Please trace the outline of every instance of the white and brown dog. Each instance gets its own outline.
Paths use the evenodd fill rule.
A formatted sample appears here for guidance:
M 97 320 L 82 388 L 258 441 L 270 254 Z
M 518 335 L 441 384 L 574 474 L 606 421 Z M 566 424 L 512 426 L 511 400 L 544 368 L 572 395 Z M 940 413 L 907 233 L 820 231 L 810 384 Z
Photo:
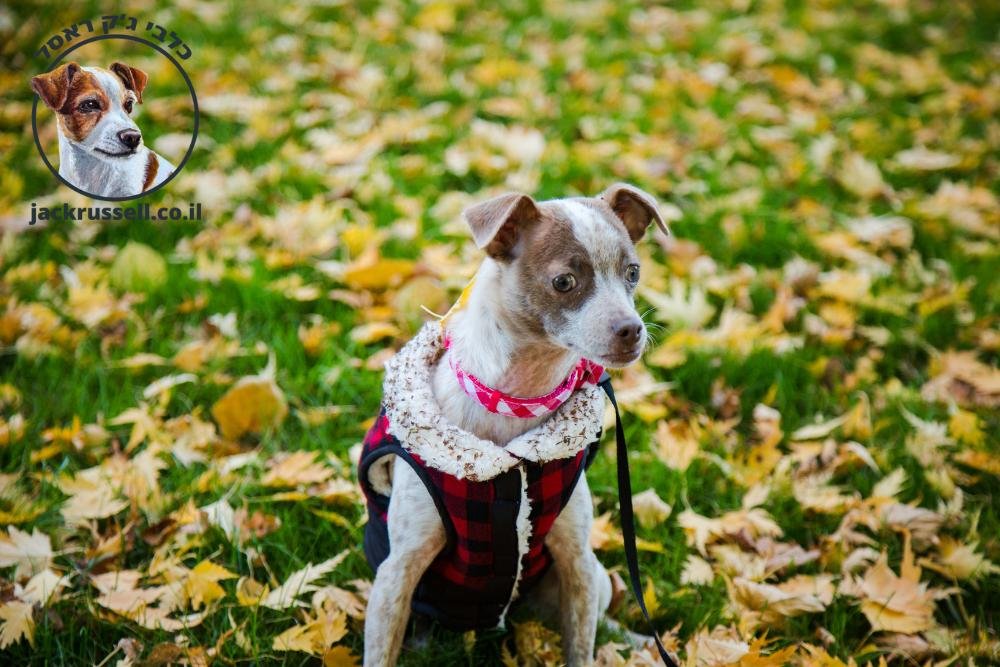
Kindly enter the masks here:
M 129 197 L 145 192 L 166 180 L 174 170 L 173 165 L 144 145 L 142 134 L 133 119 L 136 105 L 141 104 L 149 76 L 141 70 L 116 61 L 107 69 L 96 67 L 82 67 L 74 61 L 31 79 L 32 88 L 46 105 L 56 112 L 59 135 L 59 174 L 68 182 L 87 193 L 100 197 Z
M 582 463 L 600 432 L 605 399 L 593 382 L 580 382 L 576 371 L 629 365 L 642 355 L 647 337 L 644 324 L 634 307 L 634 294 L 639 278 L 639 259 L 634 247 L 653 221 L 667 233 L 654 197 L 630 185 L 617 184 L 595 198 L 580 197 L 538 202 L 524 194 L 507 194 L 471 207 L 463 213 L 477 245 L 488 253 L 460 304 L 441 325 L 431 322 L 387 364 L 382 412 L 366 438 L 358 473 L 370 507 L 364 550 L 377 570 L 365 616 L 365 666 L 392 665 L 397 661 L 411 609 L 427 614 L 458 630 L 501 625 L 512 601 L 529 599 L 532 610 L 560 620 L 567 664 L 583 666 L 592 662 L 598 621 L 612 600 L 612 581 L 589 546 L 593 507 Z M 569 393 L 536 415 L 511 415 L 511 403 L 566 387 L 567 378 L 576 378 Z

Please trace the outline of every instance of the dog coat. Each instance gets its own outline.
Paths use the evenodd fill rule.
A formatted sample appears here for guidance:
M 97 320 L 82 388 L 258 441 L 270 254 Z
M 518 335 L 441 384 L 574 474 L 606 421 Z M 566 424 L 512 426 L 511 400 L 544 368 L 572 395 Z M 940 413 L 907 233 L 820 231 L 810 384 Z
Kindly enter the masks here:
M 359 464 L 359 480 L 366 497 L 369 515 L 364 538 L 365 555 L 374 570 L 390 553 L 387 524 L 390 492 L 389 471 L 395 455 L 411 466 L 426 487 L 446 528 L 447 545 L 429 566 L 415 590 L 412 607 L 456 631 L 501 627 L 512 602 L 542 579 L 552 560 L 543 542 L 597 448 L 605 409 L 600 388 L 582 381 L 567 401 L 539 426 L 500 447 L 451 425 L 440 412 L 431 390 L 431 373 L 445 346 L 438 323 L 429 323 L 387 364 L 381 412 L 365 437 Z

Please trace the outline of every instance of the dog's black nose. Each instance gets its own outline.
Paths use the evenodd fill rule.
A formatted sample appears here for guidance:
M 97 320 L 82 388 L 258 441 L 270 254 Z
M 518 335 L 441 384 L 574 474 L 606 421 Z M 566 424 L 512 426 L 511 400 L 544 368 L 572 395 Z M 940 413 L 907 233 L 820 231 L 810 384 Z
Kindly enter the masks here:
M 620 341 L 623 344 L 633 345 L 639 341 L 643 327 L 641 321 L 635 318 L 624 318 L 612 324 L 612 329 L 615 335 Z
M 141 132 L 134 130 L 124 130 L 118 133 L 118 137 L 125 146 L 131 149 L 135 149 L 141 141 Z

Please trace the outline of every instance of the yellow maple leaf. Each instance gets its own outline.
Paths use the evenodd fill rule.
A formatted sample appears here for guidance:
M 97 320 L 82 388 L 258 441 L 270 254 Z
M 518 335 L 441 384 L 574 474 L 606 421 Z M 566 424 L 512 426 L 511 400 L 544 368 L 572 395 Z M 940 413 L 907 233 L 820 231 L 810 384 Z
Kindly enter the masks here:
M 342 277 L 343 282 L 353 290 L 382 289 L 398 286 L 413 273 L 415 266 L 412 260 L 383 258 L 372 261 L 368 258 L 364 258 L 346 268 Z
M 360 667 L 360 660 L 347 646 L 335 646 L 326 650 L 322 655 L 322 659 L 324 667 Z
M 956 407 L 952 412 L 949 418 L 948 427 L 949 433 L 957 440 L 973 446 L 978 446 L 983 444 L 985 436 L 979 425 L 979 420 L 977 414 Z
M 33 618 L 33 605 L 29 603 L 13 600 L 0 606 L 0 619 L 3 623 L 0 627 L 0 650 L 4 649 L 26 637 L 31 646 L 34 646 L 34 636 L 35 626 Z
M 798 647 L 794 645 L 778 650 L 766 655 L 763 652 L 768 642 L 767 637 L 758 637 L 751 640 L 748 653 L 742 657 L 738 663 L 739 667 L 780 667 L 790 664 L 792 657 L 798 652 Z
M 349 335 L 352 341 L 359 344 L 365 345 L 373 343 L 383 339 L 397 336 L 400 332 L 399 328 L 395 325 L 389 322 L 370 322 L 356 327 L 350 331 Z
M 319 611 L 316 617 L 301 625 L 295 625 L 283 632 L 272 640 L 272 646 L 275 650 L 284 651 L 298 651 L 320 656 L 324 655 L 329 648 L 346 635 L 346 615 L 343 611 L 328 607 Z
M 269 588 L 266 584 L 262 584 L 251 577 L 241 577 L 237 583 L 236 594 L 239 604 L 243 606 L 257 606 L 266 597 L 269 592 Z
M 223 436 L 228 439 L 236 439 L 247 433 L 260 433 L 267 429 L 278 426 L 287 415 L 288 409 L 284 395 L 273 379 L 264 375 L 244 377 L 226 392 L 213 406 L 211 412 Z
M 991 474 L 1000 477 L 1000 456 L 991 452 L 975 450 L 967 450 L 955 455 L 954 459 L 963 464 Z
M 514 664 L 520 667 L 555 667 L 564 664 L 562 653 L 560 636 L 540 623 L 535 621 L 513 624 L 513 638 L 516 649 L 511 652 L 508 646 L 508 640 L 504 641 L 505 664 Z M 507 657 L 514 662 L 509 662 Z
M 227 579 L 235 578 L 238 576 L 219 565 L 208 560 L 203 560 L 190 570 L 185 579 L 183 587 L 185 595 L 190 599 L 193 609 L 197 609 L 202 606 L 206 606 L 225 596 L 225 590 L 216 582 Z

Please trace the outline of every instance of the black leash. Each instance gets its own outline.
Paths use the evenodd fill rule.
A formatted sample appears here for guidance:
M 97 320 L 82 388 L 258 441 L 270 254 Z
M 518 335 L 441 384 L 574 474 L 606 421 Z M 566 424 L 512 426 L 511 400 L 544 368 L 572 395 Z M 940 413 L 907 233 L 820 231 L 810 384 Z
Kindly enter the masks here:
M 605 371 L 598 382 L 614 406 L 616 422 L 615 426 L 617 446 L 617 466 L 620 512 L 624 551 L 632 590 L 654 639 L 661 658 L 668 667 L 677 667 L 663 646 L 652 623 L 644 600 L 638 564 L 630 475 L 628 463 L 627 444 L 618 406 L 609 374 Z

